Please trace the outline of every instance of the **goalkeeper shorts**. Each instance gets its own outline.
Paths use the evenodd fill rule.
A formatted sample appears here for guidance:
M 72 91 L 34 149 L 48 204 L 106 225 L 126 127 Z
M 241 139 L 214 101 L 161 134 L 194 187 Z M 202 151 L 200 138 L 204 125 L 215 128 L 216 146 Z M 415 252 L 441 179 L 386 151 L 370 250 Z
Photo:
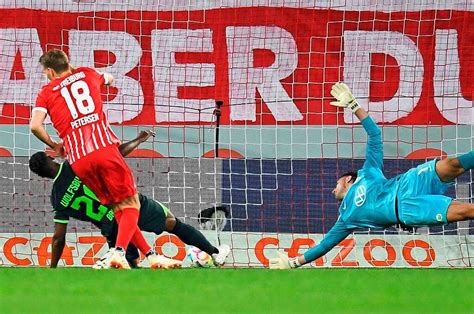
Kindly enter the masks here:
M 442 194 L 454 183 L 446 183 L 441 181 L 435 169 L 437 160 L 435 159 L 424 163 L 416 167 L 409 170 L 400 176 L 400 182 L 397 196 L 398 202 L 399 218 L 402 223 L 414 227 L 434 225 L 447 224 L 447 210 L 453 199 Z

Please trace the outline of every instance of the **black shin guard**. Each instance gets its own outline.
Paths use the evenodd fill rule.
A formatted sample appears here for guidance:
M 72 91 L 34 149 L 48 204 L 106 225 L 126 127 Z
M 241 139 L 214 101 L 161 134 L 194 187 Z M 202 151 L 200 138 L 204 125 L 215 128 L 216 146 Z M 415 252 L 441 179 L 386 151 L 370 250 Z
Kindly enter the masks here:
M 183 223 L 178 219 L 176 217 L 176 224 L 174 228 L 171 232 L 177 236 L 185 243 L 196 247 L 209 254 L 213 254 L 219 252 L 217 248 L 212 245 L 204 236 L 202 233 L 190 225 Z

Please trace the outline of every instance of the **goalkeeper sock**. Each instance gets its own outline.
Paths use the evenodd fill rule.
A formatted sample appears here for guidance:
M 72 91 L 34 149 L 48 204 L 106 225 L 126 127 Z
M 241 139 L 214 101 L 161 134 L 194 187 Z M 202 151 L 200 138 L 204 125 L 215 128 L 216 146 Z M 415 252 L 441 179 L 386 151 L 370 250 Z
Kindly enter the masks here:
M 472 151 L 470 152 L 465 154 L 458 157 L 459 162 L 461 165 L 466 171 L 470 169 L 474 168 L 474 151 Z
M 178 219 L 176 217 L 176 224 L 174 228 L 171 232 L 180 238 L 186 244 L 194 246 L 211 255 L 219 252 L 219 250 L 215 247 L 205 238 L 203 234 L 196 229 L 190 225 L 183 223 Z
M 134 235 L 136 230 L 138 229 L 137 225 L 139 216 L 139 212 L 137 208 L 123 208 L 121 215 L 119 213 L 119 217 L 120 222 L 119 222 L 117 239 L 116 243 L 116 247 L 119 248 L 126 249 L 131 240 Z

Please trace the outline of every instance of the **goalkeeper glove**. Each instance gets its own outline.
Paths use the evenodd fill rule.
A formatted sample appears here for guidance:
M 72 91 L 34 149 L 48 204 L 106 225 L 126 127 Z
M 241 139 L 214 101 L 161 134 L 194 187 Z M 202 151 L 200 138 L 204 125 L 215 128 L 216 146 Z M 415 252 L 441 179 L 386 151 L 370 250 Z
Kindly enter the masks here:
M 284 254 L 279 251 L 277 251 L 278 257 L 276 258 L 271 258 L 269 261 L 269 268 L 272 269 L 287 269 L 300 267 L 301 265 L 298 260 L 298 257 L 293 258 L 289 258 Z
M 351 92 L 351 91 L 347 85 L 343 83 L 337 83 L 332 86 L 331 95 L 337 99 L 339 101 L 334 101 L 329 103 L 332 105 L 338 107 L 348 108 L 354 113 L 360 108 L 362 108 L 360 106 L 355 99 L 355 98 Z

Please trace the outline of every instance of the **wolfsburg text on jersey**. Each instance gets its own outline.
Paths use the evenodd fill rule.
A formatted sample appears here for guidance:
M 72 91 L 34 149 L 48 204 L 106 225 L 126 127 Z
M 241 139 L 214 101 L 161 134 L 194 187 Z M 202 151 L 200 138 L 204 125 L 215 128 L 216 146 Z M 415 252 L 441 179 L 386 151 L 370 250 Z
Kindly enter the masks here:
M 82 182 L 81 183 L 80 179 L 76 176 L 67 189 L 66 192 L 62 198 L 60 202 L 64 207 L 68 207 L 76 192 L 79 188 Z

